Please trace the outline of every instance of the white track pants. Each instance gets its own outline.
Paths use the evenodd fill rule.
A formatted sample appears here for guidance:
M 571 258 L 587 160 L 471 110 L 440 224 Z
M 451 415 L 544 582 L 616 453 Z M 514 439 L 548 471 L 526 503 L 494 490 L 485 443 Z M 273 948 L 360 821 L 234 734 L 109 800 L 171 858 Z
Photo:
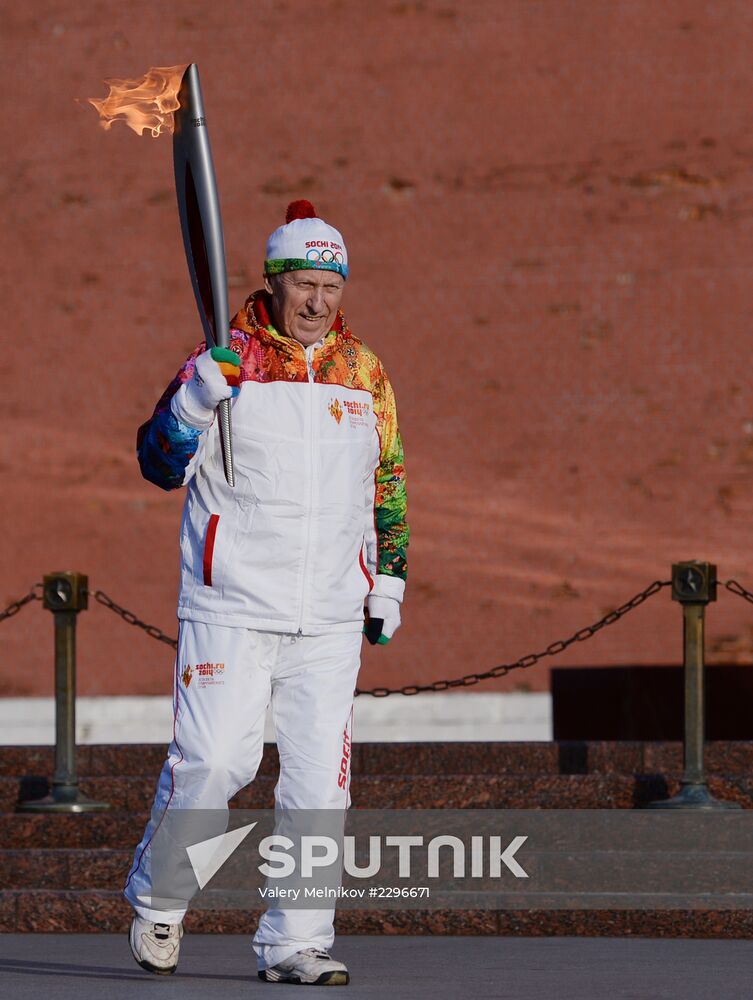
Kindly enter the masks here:
M 286 809 L 346 809 L 350 803 L 349 753 L 346 780 L 340 780 L 345 734 L 351 739 L 353 697 L 360 663 L 361 633 L 297 636 L 181 621 L 174 691 L 174 734 L 158 783 L 150 820 L 137 850 L 123 893 L 139 915 L 155 922 L 177 923 L 183 919 L 186 907 L 170 911 L 151 909 L 151 840 L 167 808 L 223 810 L 236 792 L 254 779 L 262 757 L 265 714 L 271 700 L 281 770 L 274 794 L 278 807 Z M 261 918 L 254 942 L 260 969 L 270 966 L 306 947 L 332 947 L 334 908 L 315 909 L 269 909 Z

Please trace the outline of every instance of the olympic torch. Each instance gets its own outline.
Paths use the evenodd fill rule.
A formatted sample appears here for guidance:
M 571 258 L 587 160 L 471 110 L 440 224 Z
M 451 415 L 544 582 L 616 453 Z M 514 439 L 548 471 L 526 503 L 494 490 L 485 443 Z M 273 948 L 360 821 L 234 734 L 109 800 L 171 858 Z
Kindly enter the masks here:
M 175 181 L 180 221 L 188 267 L 208 349 L 229 346 L 229 325 L 227 283 L 223 232 L 218 193 L 204 111 L 203 101 L 197 64 L 190 64 L 183 75 L 177 98 L 179 106 L 174 112 L 173 154 Z M 229 486 L 234 487 L 230 406 L 230 399 L 221 401 L 218 410 L 221 446 L 225 476 Z

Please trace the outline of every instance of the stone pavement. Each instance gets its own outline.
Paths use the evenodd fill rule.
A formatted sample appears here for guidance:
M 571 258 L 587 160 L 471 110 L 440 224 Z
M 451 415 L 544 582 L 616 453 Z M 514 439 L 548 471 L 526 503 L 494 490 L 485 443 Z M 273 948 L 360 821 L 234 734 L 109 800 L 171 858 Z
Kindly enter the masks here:
M 353 982 L 341 994 L 351 1000 L 388 997 L 392 1000 L 440 1000 L 472 997 L 476 1000 L 681 1000 L 748 1000 L 753 994 L 753 942 L 740 940 L 697 940 L 451 937 L 351 937 L 339 937 L 334 954 L 349 965 Z M 294 988 L 259 982 L 247 936 L 185 935 L 179 973 L 165 979 L 142 972 L 133 962 L 124 935 L 0 935 L 0 996 L 9 1000 L 43 997 L 48 1000 L 86 1000 L 105 996 L 108 1000 L 130 1000 L 135 997 L 158 997 L 162 1000 L 234 1000 L 238 998 L 289 995 Z

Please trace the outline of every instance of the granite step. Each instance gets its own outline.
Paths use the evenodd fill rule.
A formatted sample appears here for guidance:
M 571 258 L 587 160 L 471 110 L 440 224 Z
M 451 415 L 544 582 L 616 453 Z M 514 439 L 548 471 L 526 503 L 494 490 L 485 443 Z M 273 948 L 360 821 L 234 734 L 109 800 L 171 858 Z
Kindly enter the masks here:
M 41 850 L 69 848 L 90 849 L 133 850 L 141 835 L 148 819 L 148 812 L 137 813 L 121 811 L 110 811 L 106 813 L 52 816 L 41 814 L 17 813 L 0 813 L 0 843 L 5 850 L 26 850 L 32 853 Z
M 162 746 L 82 746 L 77 754 L 83 794 L 112 803 L 112 811 L 103 814 L 48 816 L 14 812 L 18 798 L 45 794 L 54 765 L 52 747 L 0 747 L 0 931 L 125 931 L 131 914 L 119 891 L 147 817 L 166 749 Z M 564 743 L 361 744 L 354 747 L 352 796 L 354 808 L 607 808 L 632 809 L 678 792 L 682 767 L 682 746 L 676 743 Z M 343 910 L 337 917 L 341 933 L 382 933 L 563 934 L 736 937 L 753 937 L 753 913 L 730 911 L 403 911 Z M 706 760 L 712 794 L 753 809 L 753 742 L 707 744 Z M 272 808 L 278 765 L 276 747 L 268 745 L 257 779 L 230 803 L 239 808 Z M 187 928 L 205 932 L 251 932 L 257 913 L 226 910 L 189 913 Z
M 115 850 L 108 848 L 76 849 L 69 848 L 0 850 L 0 886 L 5 890 L 98 890 L 117 891 L 121 889 L 134 857 L 135 842 L 129 850 Z
M 401 776 L 359 775 L 351 786 L 352 805 L 357 808 L 384 809 L 439 808 L 552 809 L 585 808 L 640 808 L 657 799 L 667 798 L 679 789 L 680 773 L 623 775 L 615 774 L 555 775 L 405 775 Z M 86 797 L 109 803 L 112 811 L 120 813 L 146 813 L 151 808 L 155 787 L 153 778 L 81 778 L 80 789 Z M 13 814 L 19 801 L 37 798 L 46 793 L 48 785 L 3 777 L 0 781 L 0 814 Z M 709 786 L 715 796 L 737 802 L 744 808 L 753 808 L 753 776 L 709 777 Z M 230 803 L 231 808 L 270 809 L 274 807 L 275 777 L 261 776 L 238 793 Z
M 617 910 L 504 911 L 454 910 L 431 911 L 417 910 L 341 910 L 336 915 L 336 932 L 340 934 L 443 934 L 525 936 L 578 936 L 749 939 L 753 936 L 753 912 L 730 910 L 689 910 L 685 911 Z M 0 890 L 0 932 L 79 933 L 126 933 L 132 911 L 119 892 L 99 890 L 37 890 Z M 185 928 L 188 933 L 253 933 L 261 910 L 192 910 L 186 915 Z
M 556 743 L 458 742 L 446 743 L 354 743 L 351 767 L 354 774 L 403 775 L 407 773 L 419 775 L 475 774 L 479 775 L 638 774 L 680 773 L 682 766 L 682 744 L 674 742 L 603 742 L 564 741 Z M 158 744 L 113 745 L 81 745 L 77 752 L 78 774 L 83 777 L 149 777 L 155 783 L 165 757 L 165 746 Z M 54 768 L 53 747 L 0 746 L 0 777 L 50 776 Z M 706 744 L 706 766 L 710 774 L 731 775 L 753 774 L 753 741 L 715 741 Z M 276 744 L 266 744 L 259 776 L 274 776 L 279 768 Z
M 665 778 L 585 775 L 525 779 L 505 777 L 489 779 L 464 776 L 441 779 L 364 777 L 352 788 L 354 808 L 384 809 L 443 808 L 629 809 L 645 806 L 648 802 L 676 794 L 680 786 L 679 777 Z M 134 810 L 117 809 L 98 814 L 44 816 L 39 814 L 0 812 L 0 842 L 6 850 L 67 848 L 108 848 L 116 850 L 133 849 L 148 818 L 147 806 Z M 745 808 L 753 808 L 753 778 L 713 778 L 709 783 L 712 793 L 719 798 L 737 802 Z M 244 808 L 271 808 L 273 804 L 271 783 L 265 801 L 254 797 L 253 786 L 238 795 L 232 805 Z M 88 787 L 89 793 L 107 790 Z
M 81 793 L 88 798 L 108 803 L 112 810 L 138 812 L 150 810 L 157 785 L 157 776 L 113 776 L 109 777 L 81 777 L 78 782 Z M 49 793 L 50 784 L 47 778 L 27 778 L 1 777 L 0 782 L 0 812 L 13 812 L 20 801 L 27 801 L 40 798 Z M 233 805 L 245 808 L 274 808 L 275 776 L 259 776 L 233 800 Z

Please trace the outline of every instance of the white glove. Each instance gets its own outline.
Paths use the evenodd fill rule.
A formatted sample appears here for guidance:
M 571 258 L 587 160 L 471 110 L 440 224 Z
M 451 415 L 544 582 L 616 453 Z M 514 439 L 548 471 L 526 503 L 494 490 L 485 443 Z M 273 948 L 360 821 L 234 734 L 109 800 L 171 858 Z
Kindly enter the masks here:
M 367 599 L 368 619 L 364 629 L 364 633 L 371 644 L 386 644 L 394 634 L 401 623 L 400 610 L 400 603 L 394 598 L 371 595 Z
M 174 416 L 184 424 L 195 429 L 204 430 L 210 427 L 214 420 L 215 410 L 221 401 L 237 394 L 239 357 L 228 349 L 214 348 L 199 354 L 196 360 L 193 377 L 181 386 L 171 400 L 171 409 Z

